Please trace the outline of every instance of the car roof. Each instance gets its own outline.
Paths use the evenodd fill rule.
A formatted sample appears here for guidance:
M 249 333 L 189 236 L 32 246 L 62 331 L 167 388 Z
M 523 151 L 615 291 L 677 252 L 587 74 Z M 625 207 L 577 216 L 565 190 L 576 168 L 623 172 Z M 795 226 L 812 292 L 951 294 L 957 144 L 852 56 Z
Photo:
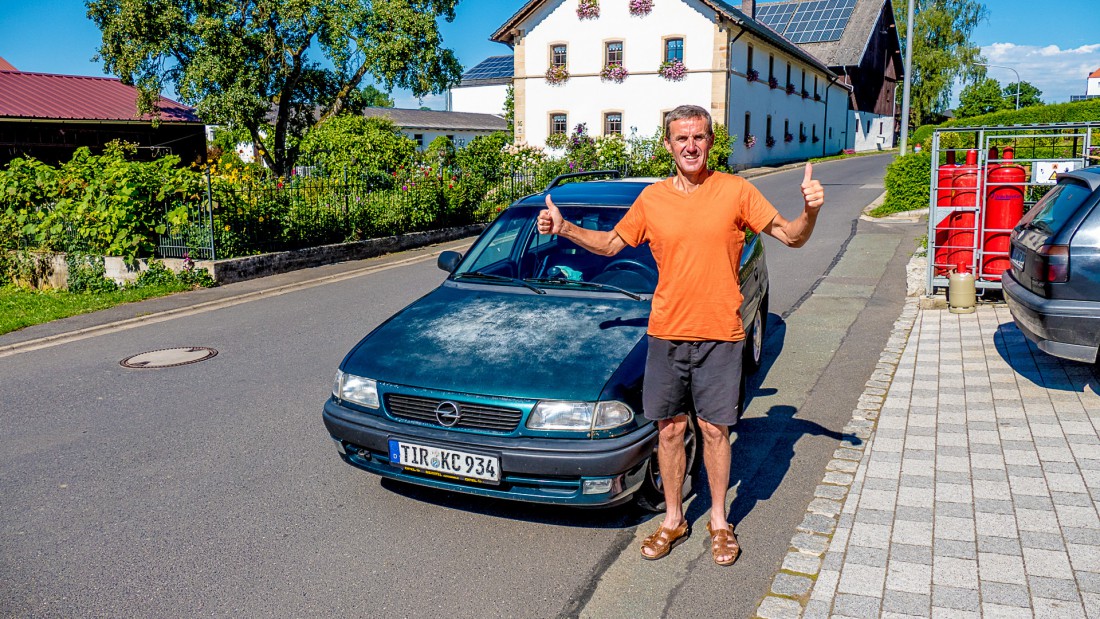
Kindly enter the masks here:
M 1094 191 L 1100 187 L 1100 165 L 1095 165 L 1080 169 L 1062 173 L 1058 175 L 1059 180 L 1064 177 L 1068 177 L 1073 178 L 1087 184 L 1090 190 Z
M 654 178 L 629 178 L 627 179 L 590 181 L 568 183 L 556 186 L 549 192 L 555 203 L 559 205 L 630 206 L 645 187 L 662 179 Z M 514 206 L 543 206 L 546 192 L 540 192 L 522 198 L 516 202 Z

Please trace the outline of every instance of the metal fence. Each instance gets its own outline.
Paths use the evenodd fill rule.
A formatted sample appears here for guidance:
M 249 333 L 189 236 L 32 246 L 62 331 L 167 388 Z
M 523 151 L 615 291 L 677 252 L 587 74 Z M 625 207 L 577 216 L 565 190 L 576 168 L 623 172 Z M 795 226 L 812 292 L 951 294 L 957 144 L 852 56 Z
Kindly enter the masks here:
M 336 178 L 316 173 L 294 175 L 288 180 L 270 179 L 240 184 L 218 183 L 207 174 L 205 192 L 198 204 L 189 205 L 185 223 L 172 225 L 159 237 L 158 254 L 162 257 L 183 257 L 185 253 L 193 259 L 214 259 L 305 248 L 492 219 L 497 211 L 523 196 L 540 191 L 559 173 L 571 171 L 564 162 L 560 169 L 552 165 L 463 171 L 455 168 L 423 168 L 354 176 L 343 174 Z
M 1100 123 L 1068 123 L 1059 124 L 937 129 L 933 134 L 930 202 L 929 207 L 927 290 L 948 286 L 951 271 L 972 272 L 978 290 L 1000 289 L 1002 273 L 1010 267 L 1010 235 L 1018 220 L 1055 184 L 1057 174 L 1088 165 L 1100 140 Z

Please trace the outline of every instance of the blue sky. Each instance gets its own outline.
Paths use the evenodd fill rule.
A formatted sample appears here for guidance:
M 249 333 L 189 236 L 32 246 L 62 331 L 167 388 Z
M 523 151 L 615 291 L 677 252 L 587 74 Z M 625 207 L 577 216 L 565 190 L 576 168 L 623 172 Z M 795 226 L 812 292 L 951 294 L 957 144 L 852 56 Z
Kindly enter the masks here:
M 1084 94 L 1087 74 L 1100 67 L 1100 11 L 1096 8 L 1097 0 L 1062 0 L 1055 2 L 1028 0 L 984 0 L 991 15 L 977 30 L 972 40 L 982 48 L 989 63 L 1009 67 L 1043 91 L 1043 99 L 1049 102 L 1064 102 L 1073 94 Z M 22 71 L 103 76 L 102 65 L 92 60 L 100 41 L 98 29 L 86 16 L 83 0 L 0 0 L 0 56 Z M 490 55 L 509 54 L 509 47 L 488 41 L 489 36 L 523 4 L 526 0 L 460 0 L 455 22 L 442 24 L 444 43 L 455 51 L 460 61 L 468 68 Z M 443 97 L 435 96 L 419 101 L 403 92 L 394 92 L 398 107 L 418 107 L 422 104 L 438 109 L 443 109 Z M 1003 83 L 1016 81 L 1010 69 L 991 68 L 988 74 Z M 908 0 L 893 0 L 901 6 Z M 739 0 L 727 0 L 736 6 Z

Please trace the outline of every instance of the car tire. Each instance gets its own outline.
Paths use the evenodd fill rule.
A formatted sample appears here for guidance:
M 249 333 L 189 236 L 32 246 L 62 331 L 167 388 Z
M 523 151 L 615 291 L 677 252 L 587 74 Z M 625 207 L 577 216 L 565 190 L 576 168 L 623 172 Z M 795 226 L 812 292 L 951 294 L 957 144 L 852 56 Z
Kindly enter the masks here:
M 753 317 L 747 324 L 742 375 L 754 372 L 760 368 L 763 357 L 768 311 L 768 298 L 766 294 L 761 300 Z
M 635 503 L 642 509 L 649 512 L 664 512 L 666 504 L 659 472 L 657 447 L 656 446 L 646 466 L 645 478 L 642 486 L 635 495 Z M 689 423 L 685 435 L 686 471 L 683 486 L 682 497 L 687 498 L 693 490 L 693 481 L 699 472 L 702 462 L 702 439 L 696 418 L 693 413 L 689 418 Z

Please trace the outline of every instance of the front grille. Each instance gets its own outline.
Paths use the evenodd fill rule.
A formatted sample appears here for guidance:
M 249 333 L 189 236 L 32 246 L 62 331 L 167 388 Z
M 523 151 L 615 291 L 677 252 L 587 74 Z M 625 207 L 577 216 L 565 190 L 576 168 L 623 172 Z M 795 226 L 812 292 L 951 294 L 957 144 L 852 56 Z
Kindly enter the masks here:
M 430 398 L 393 394 L 385 394 L 384 399 L 387 411 L 394 417 L 444 427 L 438 421 L 435 411 L 437 406 L 444 401 L 451 401 L 458 405 L 460 413 L 459 421 L 453 427 L 465 429 L 473 429 L 507 433 L 515 430 L 522 416 L 522 411 L 517 409 Z

